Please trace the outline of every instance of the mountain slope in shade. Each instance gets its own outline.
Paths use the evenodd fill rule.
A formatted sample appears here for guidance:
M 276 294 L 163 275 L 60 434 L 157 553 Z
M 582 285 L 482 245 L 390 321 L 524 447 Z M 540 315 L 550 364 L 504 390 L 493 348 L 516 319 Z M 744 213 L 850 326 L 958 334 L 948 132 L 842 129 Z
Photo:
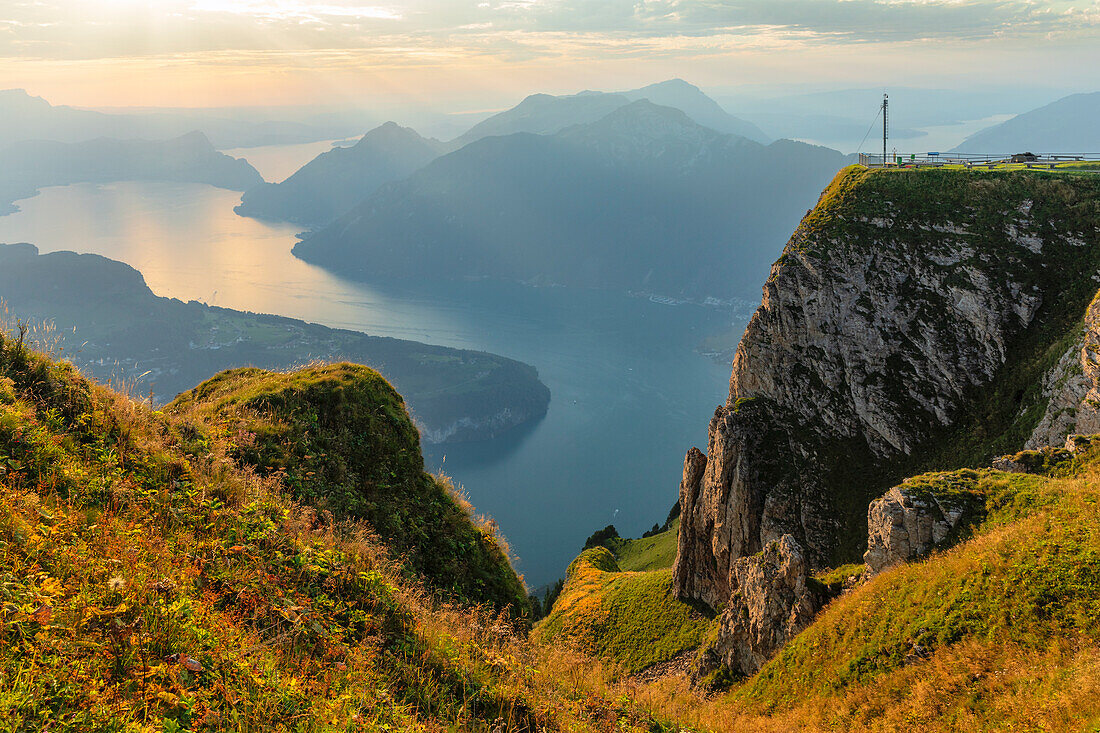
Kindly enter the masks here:
M 544 135 L 554 134 L 571 125 L 594 122 L 615 110 L 628 104 L 630 100 L 623 95 L 598 92 L 583 92 L 577 95 L 557 96 L 545 94 L 532 94 L 514 107 L 482 121 L 451 143 L 451 147 L 457 149 L 469 143 L 486 137 L 507 135 L 522 132 Z
M 348 148 L 334 148 L 318 156 L 281 183 L 265 183 L 247 191 L 235 211 L 240 215 L 264 219 L 289 221 L 313 227 L 327 223 L 348 210 L 387 182 L 403 179 L 428 163 L 442 152 L 442 144 L 422 137 L 413 130 L 389 122 L 365 134 L 357 144 Z
M 587 91 L 575 95 L 559 96 L 535 94 L 528 97 L 515 107 L 488 118 L 452 142 L 452 147 L 457 148 L 485 137 L 525 132 L 543 135 L 554 134 L 572 125 L 593 123 L 612 112 L 633 102 L 645 99 L 655 104 L 679 109 L 695 122 L 721 132 L 739 135 L 765 144 L 770 140 L 758 127 L 727 113 L 713 100 L 696 87 L 679 78 L 630 91 L 618 93 Z
M 778 253 L 787 234 L 845 159 L 838 152 L 787 140 L 765 145 L 702 127 L 677 110 L 639 100 L 594 123 L 570 128 L 554 136 L 519 134 L 480 140 L 437 160 L 403 182 L 386 186 L 329 226 L 300 242 L 294 252 L 304 259 L 359 277 L 489 277 L 587 287 L 650 291 L 701 300 L 709 296 L 725 298 L 753 291 Z
M 646 99 L 655 104 L 680 109 L 690 118 L 699 124 L 724 133 L 734 134 L 765 144 L 771 141 L 764 131 L 751 122 L 734 116 L 725 111 L 717 102 L 705 94 L 697 87 L 681 79 L 672 79 L 621 94 L 632 101 Z
M 1037 153 L 1100 153 L 1100 126 L 1096 123 L 1100 115 L 1100 92 L 1068 96 L 1047 105 L 1023 114 L 972 135 L 954 149 L 959 152 L 1002 154 L 1029 151 Z
M 41 187 L 88 182 L 109 182 L 125 180 L 151 180 L 204 183 L 232 190 L 244 190 L 263 181 L 259 174 L 246 160 L 233 158 L 217 151 L 203 133 L 193 132 L 172 140 L 158 141 L 100 138 L 80 143 L 61 143 L 49 141 L 25 141 L 0 150 L 0 214 L 15 210 L 11 202 L 32 195 Z

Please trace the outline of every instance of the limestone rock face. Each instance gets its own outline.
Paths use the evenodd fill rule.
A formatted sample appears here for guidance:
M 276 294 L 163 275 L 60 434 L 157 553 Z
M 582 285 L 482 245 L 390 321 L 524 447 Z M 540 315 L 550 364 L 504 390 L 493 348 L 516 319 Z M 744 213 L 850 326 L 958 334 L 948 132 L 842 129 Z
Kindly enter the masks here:
M 871 576 L 893 566 L 926 556 L 936 547 L 947 543 L 956 530 L 973 518 L 980 508 L 975 502 L 964 498 L 935 496 L 912 491 L 903 485 L 891 488 L 885 495 L 870 504 L 868 510 L 868 548 L 863 557 Z
M 1067 261 L 1085 250 L 1080 243 L 1098 239 L 1094 231 L 1080 235 L 1060 221 L 1052 199 L 1028 194 L 1032 179 L 953 179 L 943 172 L 921 179 L 855 169 L 842 172 L 793 235 L 764 286 L 762 302 L 745 331 L 733 361 L 729 396 L 710 422 L 705 471 L 681 485 L 681 533 L 674 588 L 681 597 L 721 605 L 733 590 L 733 563 L 789 533 L 801 545 L 810 568 L 829 567 L 856 559 L 864 546 L 868 503 L 904 477 L 916 456 L 963 419 L 1033 325 L 1045 300 L 1058 301 L 1066 284 L 1048 276 L 1053 257 Z M 912 537 L 911 548 L 925 543 L 919 532 Z
M 685 526 L 682 520 L 679 532 L 677 554 L 681 559 L 674 569 L 673 585 L 681 596 L 701 599 L 714 606 L 728 595 L 728 574 L 718 574 L 714 554 L 706 550 L 710 546 L 702 539 L 714 532 L 713 521 L 708 521 L 717 511 L 701 511 L 694 504 L 700 496 L 699 487 L 707 467 L 707 456 L 693 446 L 685 457 L 683 475 L 679 490 L 681 517 L 687 515 L 703 522 L 699 525 Z
M 1043 383 L 1044 394 L 1049 398 L 1047 409 L 1025 446 L 1029 449 L 1060 445 L 1070 434 L 1089 434 L 1100 433 L 1100 301 L 1094 300 L 1086 311 L 1084 331 L 1080 339 L 1073 344 L 1044 378 Z
M 719 638 L 701 656 L 692 677 L 697 681 L 724 663 L 735 674 L 752 675 L 793 637 L 810 624 L 825 600 L 822 593 L 814 589 L 808 576 L 809 566 L 805 554 L 794 537 L 788 534 L 766 545 L 762 552 L 752 556 L 740 558 L 733 563 L 731 575 L 732 589 L 729 603 L 721 617 Z

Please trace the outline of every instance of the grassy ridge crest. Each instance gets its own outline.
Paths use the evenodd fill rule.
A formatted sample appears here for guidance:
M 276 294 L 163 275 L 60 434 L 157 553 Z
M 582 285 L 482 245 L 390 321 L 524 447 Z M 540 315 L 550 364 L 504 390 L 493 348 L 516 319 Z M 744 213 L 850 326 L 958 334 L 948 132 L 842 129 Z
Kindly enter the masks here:
M 360 365 L 343 363 L 312 366 L 286 374 L 251 368 L 225 371 L 177 398 L 166 410 L 200 425 L 202 430 L 229 445 L 231 456 L 265 476 L 274 476 L 296 500 L 311 504 L 337 521 L 350 518 L 366 520 L 393 554 L 414 577 L 423 577 L 429 586 L 450 599 L 466 603 L 486 602 L 523 616 L 529 611 L 526 590 L 510 565 L 503 542 L 488 522 L 475 523 L 470 505 L 446 479 L 425 473 L 418 434 L 401 397 L 377 371 Z
M 630 673 L 640 672 L 652 666 L 669 662 L 698 648 L 714 630 L 714 615 L 707 609 L 680 601 L 672 591 L 671 561 L 674 557 L 677 528 L 650 537 L 636 540 L 613 538 L 605 545 L 584 550 L 571 564 L 564 586 L 548 616 L 537 625 L 533 635 L 536 642 L 546 644 L 561 640 L 569 642 L 585 652 L 614 662 Z

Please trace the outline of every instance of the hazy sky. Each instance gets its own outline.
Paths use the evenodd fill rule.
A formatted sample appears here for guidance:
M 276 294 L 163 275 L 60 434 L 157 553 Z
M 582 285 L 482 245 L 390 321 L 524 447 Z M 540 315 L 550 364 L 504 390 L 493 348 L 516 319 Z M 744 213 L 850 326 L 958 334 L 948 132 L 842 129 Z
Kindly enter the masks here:
M 22 87 L 53 102 L 92 106 L 119 105 L 199 106 L 339 102 L 349 98 L 390 97 L 477 108 L 498 106 L 530 91 L 568 92 L 588 88 L 627 88 L 678 75 L 711 90 L 750 84 L 803 84 L 965 87 L 1021 83 L 1084 91 L 1100 89 L 1100 0 L 1055 3 L 1044 0 L 396 0 L 331 0 L 319 3 L 291 0 L 0 0 L 0 88 Z

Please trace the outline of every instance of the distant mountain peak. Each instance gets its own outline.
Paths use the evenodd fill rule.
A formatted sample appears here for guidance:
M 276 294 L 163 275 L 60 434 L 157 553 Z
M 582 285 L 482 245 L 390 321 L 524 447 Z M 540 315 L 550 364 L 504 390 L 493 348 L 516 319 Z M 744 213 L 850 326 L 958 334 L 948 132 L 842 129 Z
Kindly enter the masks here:
M 361 152 L 380 148 L 405 150 L 414 149 L 430 149 L 435 154 L 443 153 L 444 145 L 433 138 L 426 138 L 412 128 L 403 126 L 393 121 L 389 121 L 369 131 L 354 145 L 349 149 Z
M 953 151 L 998 155 L 1030 150 L 1039 153 L 1087 153 L 1100 149 L 1100 129 L 1095 122 L 1100 112 L 1100 91 L 1070 95 L 977 132 L 955 147 Z
M 186 151 L 190 154 L 205 154 L 217 152 L 215 147 L 207 135 L 203 132 L 199 130 L 192 130 L 174 139 L 171 143 L 172 146 L 182 151 Z
M 718 137 L 720 133 L 700 125 L 680 109 L 654 103 L 647 99 L 640 99 L 614 110 L 596 122 L 577 126 L 569 130 L 606 130 L 615 129 L 623 131 L 629 130 L 633 133 L 642 133 L 648 136 L 678 135 L 703 133 L 708 137 Z M 561 134 L 567 134 L 568 129 Z
M 718 135 L 713 131 L 705 128 L 690 118 L 686 113 L 679 109 L 654 103 L 647 99 L 639 99 L 613 111 L 602 119 L 590 125 L 590 127 L 629 126 L 650 126 L 646 129 L 652 132 L 664 133 L 704 130 L 713 135 Z M 651 127 L 658 123 L 659 128 Z
M 555 99 L 555 96 L 545 93 L 532 93 L 527 96 L 521 101 L 520 105 L 537 102 L 545 100 Z
M 392 120 L 384 123 L 367 132 L 353 147 L 368 146 L 373 142 L 380 141 L 411 140 L 419 140 L 424 139 L 416 131 L 411 128 L 402 126 Z
M 754 124 L 730 114 L 698 87 L 680 78 L 675 78 L 630 91 L 620 93 L 630 99 L 648 99 L 658 105 L 672 107 L 683 110 L 695 122 L 720 132 L 733 134 L 762 143 L 770 143 L 770 138 Z
M 388 121 L 369 131 L 350 147 L 335 147 L 320 154 L 285 180 L 277 184 L 264 184 L 246 192 L 241 203 L 235 210 L 238 214 L 266 219 L 290 221 L 312 227 L 326 224 L 386 183 L 403 179 L 444 152 L 444 145 L 437 140 L 423 137 L 416 130 Z
M 41 109 L 51 108 L 52 106 L 48 101 L 41 97 L 32 95 L 24 89 L 20 88 L 6 89 L 0 91 L 0 104 L 8 103 L 18 105 L 22 108 L 26 108 L 33 107 Z
M 700 88 L 683 79 L 677 77 L 663 81 L 654 83 L 633 91 L 638 92 L 654 89 L 677 89 L 685 91 L 693 91 L 702 93 Z
M 582 146 L 601 155 L 629 166 L 659 164 L 666 173 L 674 171 L 679 175 L 724 155 L 734 148 L 765 148 L 762 144 L 734 134 L 720 132 L 700 124 L 682 110 L 654 103 L 643 98 L 615 110 L 596 122 L 572 127 L 558 133 L 557 137 L 574 145 Z
M 207 135 L 200 130 L 196 129 L 183 134 L 178 137 L 177 140 L 183 142 L 197 142 L 212 145 Z
M 530 95 L 513 108 L 497 114 L 477 124 L 453 143 L 460 146 L 485 137 L 524 132 L 545 135 L 551 135 L 573 126 L 598 121 L 617 108 L 626 106 L 631 102 L 646 99 L 658 106 L 675 108 L 683 111 L 694 122 L 722 133 L 734 134 L 761 143 L 768 143 L 771 139 L 753 124 L 731 115 L 697 87 L 682 79 L 674 78 L 634 90 L 616 93 L 587 90 L 572 95 L 554 96 L 542 93 Z

